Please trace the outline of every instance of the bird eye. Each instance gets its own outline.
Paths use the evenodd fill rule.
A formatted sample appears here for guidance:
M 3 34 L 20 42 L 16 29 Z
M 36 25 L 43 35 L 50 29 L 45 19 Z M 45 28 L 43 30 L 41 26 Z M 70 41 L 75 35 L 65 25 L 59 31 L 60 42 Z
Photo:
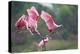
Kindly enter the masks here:
M 32 27 L 27 27 L 30 28 Z

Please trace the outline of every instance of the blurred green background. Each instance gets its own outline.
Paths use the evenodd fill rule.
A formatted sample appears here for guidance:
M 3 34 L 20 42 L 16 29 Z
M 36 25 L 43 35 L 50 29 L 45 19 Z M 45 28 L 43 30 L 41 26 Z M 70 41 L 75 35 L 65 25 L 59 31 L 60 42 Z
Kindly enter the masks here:
M 53 16 L 56 23 L 58 24 L 62 24 L 63 26 L 63 28 L 56 31 L 55 30 L 55 34 L 54 32 L 51 37 L 52 37 L 51 40 L 50 39 L 46 47 L 46 49 L 47 51 L 52 50 L 58 50 L 73 49 L 77 49 L 78 47 L 78 6 L 76 5 L 60 4 L 54 4 L 50 3 L 52 4 L 44 3 L 40 3 L 28 2 L 24 2 L 15 1 L 11 2 L 11 40 L 12 48 L 12 52 L 28 52 L 39 51 L 42 49 L 37 48 L 33 43 L 34 38 L 33 40 L 32 36 L 27 29 L 24 29 L 20 30 L 16 29 L 15 24 L 16 22 L 19 18 L 21 16 L 24 14 L 26 14 L 27 16 L 26 9 L 31 7 L 34 6 L 35 6 L 39 13 L 40 15 L 42 10 L 43 10 L 49 13 Z M 44 21 L 41 19 L 40 19 L 38 23 L 38 28 L 39 32 L 45 36 L 47 34 L 49 34 L 47 30 L 47 28 Z

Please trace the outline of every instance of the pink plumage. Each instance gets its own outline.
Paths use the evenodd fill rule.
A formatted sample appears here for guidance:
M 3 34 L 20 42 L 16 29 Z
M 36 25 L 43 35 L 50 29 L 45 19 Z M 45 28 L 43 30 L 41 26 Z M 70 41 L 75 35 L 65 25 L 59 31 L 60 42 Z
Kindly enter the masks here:
M 27 9 L 27 12 L 29 16 L 33 18 L 33 20 L 37 21 L 39 18 L 39 14 L 37 10 L 33 5 L 30 9 Z
M 39 15 L 37 9 L 33 6 L 29 9 L 27 9 L 28 16 L 24 15 L 22 15 L 16 23 L 15 26 L 19 29 L 20 29 L 26 26 L 27 29 L 31 32 L 33 30 L 37 30 L 37 22 L 39 18 Z
M 52 18 L 52 16 L 48 13 L 44 11 L 41 12 L 41 17 L 45 22 L 49 32 L 55 31 L 54 30 L 54 29 L 61 26 L 62 25 L 57 25 Z
M 16 23 L 15 26 L 19 29 L 23 28 L 25 26 L 26 22 L 24 21 L 25 17 L 25 15 L 22 15 Z
M 28 17 L 28 24 L 29 28 L 32 28 L 37 29 L 37 22 L 39 18 L 39 16 L 38 12 L 34 6 L 33 6 L 29 9 L 27 9 Z
M 41 47 L 47 44 L 49 40 L 47 36 L 46 38 L 45 38 L 38 43 L 38 47 Z

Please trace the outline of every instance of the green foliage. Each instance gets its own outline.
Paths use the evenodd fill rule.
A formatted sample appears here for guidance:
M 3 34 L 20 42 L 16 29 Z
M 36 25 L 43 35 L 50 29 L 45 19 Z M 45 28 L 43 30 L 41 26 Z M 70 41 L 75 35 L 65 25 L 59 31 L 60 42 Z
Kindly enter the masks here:
M 76 41 L 72 41 L 60 40 L 50 40 L 47 46 L 47 49 L 50 50 L 56 50 L 63 49 L 61 50 L 67 49 L 71 49 L 69 48 L 73 49 L 76 49 L 77 47 L 77 42 Z

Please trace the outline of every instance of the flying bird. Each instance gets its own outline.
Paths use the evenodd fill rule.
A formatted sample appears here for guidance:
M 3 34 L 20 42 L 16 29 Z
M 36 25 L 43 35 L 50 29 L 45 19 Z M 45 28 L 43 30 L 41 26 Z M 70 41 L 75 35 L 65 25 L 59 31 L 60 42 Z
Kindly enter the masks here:
M 45 22 L 49 32 L 55 31 L 55 28 L 61 27 L 63 25 L 57 25 L 54 21 L 52 16 L 48 13 L 44 11 L 41 12 L 41 17 Z

